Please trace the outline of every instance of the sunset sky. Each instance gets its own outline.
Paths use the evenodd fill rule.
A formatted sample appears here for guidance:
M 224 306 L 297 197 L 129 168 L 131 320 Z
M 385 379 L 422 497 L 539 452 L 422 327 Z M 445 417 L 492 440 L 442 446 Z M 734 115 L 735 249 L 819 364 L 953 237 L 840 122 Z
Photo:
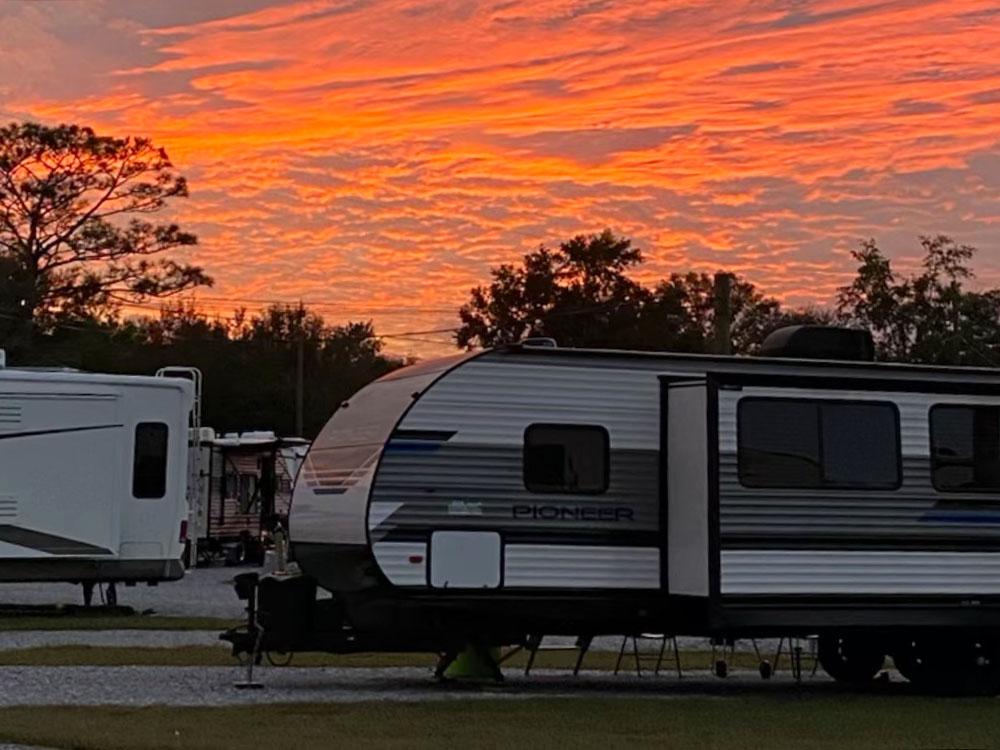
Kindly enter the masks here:
M 191 185 L 191 197 L 177 208 L 178 219 L 202 239 L 190 256 L 216 278 L 216 287 L 197 293 L 202 308 L 230 312 L 240 301 L 253 310 L 266 300 L 310 301 L 332 322 L 372 318 L 382 333 L 449 328 L 470 287 L 487 279 L 489 266 L 516 259 L 534 246 L 609 227 L 633 238 L 647 253 L 646 281 L 674 271 L 732 269 L 792 304 L 828 303 L 853 270 L 848 251 L 860 238 L 874 236 L 904 268 L 915 261 L 918 234 L 944 232 L 980 248 L 978 285 L 1000 285 L 1000 6 L 996 0 L 915 1 L 709 0 L 356 0 L 281 2 L 262 0 L 0 0 L 0 118 L 89 124 L 104 133 L 147 135 L 165 147 Z M 448 333 L 392 342 L 393 351 L 446 350 Z

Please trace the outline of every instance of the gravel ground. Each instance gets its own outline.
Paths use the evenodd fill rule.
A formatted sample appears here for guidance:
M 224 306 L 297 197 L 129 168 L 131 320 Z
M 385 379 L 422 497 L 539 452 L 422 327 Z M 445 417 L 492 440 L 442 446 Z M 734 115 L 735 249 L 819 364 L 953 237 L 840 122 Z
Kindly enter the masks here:
M 418 701 L 468 699 L 525 699 L 548 696 L 577 696 L 598 693 L 603 697 L 644 695 L 667 698 L 690 695 L 730 695 L 734 693 L 787 692 L 794 684 L 786 671 L 765 682 L 752 672 L 737 672 L 723 680 L 710 677 L 706 672 L 688 672 L 682 681 L 674 677 L 640 678 L 630 675 L 609 676 L 606 672 L 587 671 L 574 678 L 565 671 L 535 670 L 528 679 L 511 669 L 504 685 L 462 685 L 434 683 L 427 668 L 261 668 L 254 675 L 265 687 L 257 690 L 238 690 L 232 685 L 246 674 L 240 668 L 162 667 L 1 667 L 0 672 L 0 705 L 233 705 L 290 702 Z M 797 690 L 813 692 L 836 689 L 826 676 L 807 678 Z
M 72 645 L 137 647 L 172 647 L 198 645 L 212 645 L 229 646 L 219 640 L 219 631 L 169 631 L 147 630 L 106 630 L 99 631 L 0 631 L 0 650 L 20 649 L 49 646 Z
M 235 595 L 231 582 L 234 575 L 260 569 L 216 567 L 190 570 L 180 581 L 162 583 L 152 588 L 143 584 L 133 587 L 117 586 L 118 604 L 132 607 L 138 612 L 153 610 L 159 615 L 182 616 L 201 616 L 240 619 L 244 614 L 244 604 Z M 23 604 L 36 605 L 59 604 L 83 604 L 81 586 L 61 583 L 19 583 L 0 585 L 0 604 Z M 99 597 L 95 591 L 95 601 Z
M 120 630 L 88 631 L 70 631 L 0 631 L 0 650 L 19 649 L 48 646 L 70 645 L 140 647 L 173 647 L 195 645 L 229 645 L 219 641 L 219 631 Z M 619 652 L 621 644 L 621 636 L 595 638 L 591 651 Z M 677 638 L 680 650 L 710 650 L 708 641 L 702 638 Z M 545 639 L 544 646 L 569 646 L 575 642 L 575 638 L 553 636 Z M 763 657 L 772 659 L 777 645 L 777 641 L 757 641 Z M 659 642 L 639 641 L 640 652 L 649 653 L 659 649 Z M 738 651 L 753 651 L 750 641 L 740 641 L 736 643 Z M 623 664 L 626 669 L 630 666 L 631 643 L 629 643 Z M 664 657 L 664 664 L 672 664 L 669 644 Z M 783 653 L 787 655 L 787 646 Z
M 119 604 L 133 607 L 138 612 L 153 610 L 156 614 L 170 616 L 199 616 L 241 619 L 245 616 L 244 603 L 237 599 L 230 582 L 235 574 L 260 569 L 215 567 L 189 570 L 183 579 L 153 587 L 141 585 L 130 588 L 118 586 Z M 216 644 L 218 632 L 118 631 L 100 632 L 40 632 L 0 633 L 0 648 L 23 648 L 36 646 L 68 644 L 142 646 L 168 646 Z M 81 587 L 68 584 L 46 584 L 24 583 L 0 585 L 0 604 L 26 604 L 33 605 L 82 603 Z M 596 638 L 592 646 L 594 651 L 617 651 L 621 645 L 621 636 Z M 711 648 L 705 638 L 678 638 L 679 647 L 684 650 Z M 575 638 L 550 636 L 545 639 L 545 645 L 570 645 Z M 762 653 L 773 655 L 777 641 L 759 641 Z M 640 650 L 651 650 L 659 647 L 658 643 L 640 640 Z M 752 651 L 751 641 L 739 641 L 736 650 Z

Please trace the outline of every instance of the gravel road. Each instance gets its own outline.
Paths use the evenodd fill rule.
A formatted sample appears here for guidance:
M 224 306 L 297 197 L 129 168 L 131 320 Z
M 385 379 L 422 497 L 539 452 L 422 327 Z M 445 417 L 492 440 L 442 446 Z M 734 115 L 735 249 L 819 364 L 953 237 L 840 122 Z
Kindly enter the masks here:
M 172 647 L 198 645 L 212 645 L 229 646 L 219 641 L 219 631 L 111 630 L 103 631 L 0 631 L 0 650 L 21 649 L 48 646 L 73 645 L 131 647 Z
M 239 573 L 260 570 L 256 568 L 232 568 L 218 567 L 191 570 L 179 581 L 162 583 L 154 587 L 143 585 L 128 588 L 120 584 L 117 588 L 119 605 L 132 607 L 138 612 L 153 610 L 159 615 L 182 616 L 199 616 L 240 619 L 243 615 L 245 604 L 236 597 L 231 584 L 233 576 Z M 36 605 L 59 604 L 83 604 L 81 586 L 59 583 L 18 583 L 0 585 L 0 604 L 23 604 Z M 99 597 L 95 591 L 95 601 Z
M 194 667 L 0 667 L 0 705 L 212 705 L 234 705 L 293 702 L 425 701 L 467 699 L 521 699 L 598 694 L 602 697 L 646 696 L 668 698 L 692 695 L 718 696 L 744 693 L 787 692 L 795 687 L 788 673 L 780 673 L 766 683 L 753 672 L 737 672 L 723 680 L 710 677 L 706 672 L 692 672 L 679 681 L 675 677 L 643 678 L 622 674 L 614 677 L 605 672 L 587 671 L 574 678 L 565 671 L 537 670 L 528 678 L 511 669 L 504 685 L 442 685 L 434 682 L 427 668 L 261 668 L 255 676 L 266 687 L 258 690 L 236 690 L 232 684 L 245 676 L 242 668 Z M 796 690 L 814 692 L 836 690 L 835 684 L 823 675 L 806 679 Z

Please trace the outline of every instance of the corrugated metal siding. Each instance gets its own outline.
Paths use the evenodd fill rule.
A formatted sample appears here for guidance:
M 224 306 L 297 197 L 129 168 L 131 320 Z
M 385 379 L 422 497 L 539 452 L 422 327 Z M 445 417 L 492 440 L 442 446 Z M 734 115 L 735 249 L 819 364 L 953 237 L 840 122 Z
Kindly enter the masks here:
M 510 533 L 546 534 L 554 540 L 572 543 L 613 533 L 616 545 L 631 532 L 658 531 L 659 383 L 651 372 L 586 367 L 554 367 L 485 357 L 470 361 L 447 375 L 422 395 L 401 423 L 398 429 L 454 433 L 447 441 L 417 445 L 389 443 L 373 485 L 369 523 L 373 539 L 428 537 L 434 530 L 463 528 Z M 610 450 L 609 489 L 603 494 L 530 493 L 523 485 L 522 460 L 524 430 L 532 423 L 601 425 L 608 430 Z M 515 544 L 505 548 L 513 551 L 513 579 L 527 585 L 566 587 L 616 585 L 621 570 L 613 557 L 587 556 L 598 547 L 565 547 L 551 553 L 538 563 L 552 570 L 539 569 L 540 578 L 523 566 L 533 564 L 521 554 L 536 554 Z M 565 517 L 558 520 L 515 517 L 514 506 L 554 506 L 560 509 L 611 509 L 612 518 Z M 632 519 L 612 516 L 615 509 L 631 509 Z M 644 581 L 648 571 L 634 574 Z M 654 578 L 659 585 L 658 562 Z
M 800 550 L 730 550 L 722 552 L 720 589 L 723 595 L 788 594 L 836 595 L 840 594 L 923 595 L 946 594 L 1000 594 L 1000 553 Z
M 519 364 L 484 357 L 467 363 L 445 377 L 423 395 L 407 415 L 400 428 L 425 430 L 446 429 L 459 431 L 452 441 L 484 445 L 522 445 L 524 428 L 532 422 L 548 422 L 604 425 L 610 432 L 611 448 L 649 449 L 657 445 L 659 437 L 659 385 L 656 376 L 648 372 L 585 367 L 557 367 Z
M 998 496 L 944 494 L 936 492 L 931 483 L 928 409 L 935 403 L 981 401 L 980 397 L 943 396 L 915 393 L 747 388 L 739 392 L 721 391 L 719 405 L 721 576 L 722 594 L 908 594 L 912 595 L 1000 593 L 1000 553 L 940 550 L 965 544 L 1000 545 L 1000 524 L 972 516 L 968 522 L 942 522 L 936 512 L 968 501 L 965 507 L 996 508 Z M 746 488 L 739 483 L 737 456 L 737 406 L 739 399 L 753 396 L 822 398 L 895 402 L 899 410 L 903 484 L 897 490 L 819 490 Z M 922 544 L 934 544 L 939 550 L 907 551 Z
M 375 558 L 380 568 L 391 583 L 398 586 L 426 586 L 427 544 L 420 542 L 377 542 L 372 545 Z M 414 562 L 418 557 L 420 561 Z
M 584 588 L 617 589 L 657 589 L 660 584 L 660 561 L 659 550 L 655 548 L 560 545 L 510 545 L 504 548 L 504 587 L 556 588 L 575 589 Z
M 523 485 L 521 447 L 453 445 L 449 442 L 432 451 L 404 452 L 387 451 L 383 458 L 373 492 L 369 524 L 375 538 L 404 530 L 430 530 L 467 526 L 471 523 L 485 530 L 511 530 L 526 527 L 536 531 L 550 530 L 565 532 L 569 541 L 575 532 L 591 532 L 595 530 L 630 531 L 656 531 L 658 527 L 657 466 L 658 451 L 611 451 L 609 491 L 596 495 L 530 493 Z M 519 505 L 548 505 L 587 508 L 629 508 L 633 510 L 633 520 L 604 521 L 575 519 L 571 520 L 518 519 L 514 517 L 514 507 Z M 398 506 L 389 514 L 374 512 L 374 508 L 387 504 Z
M 813 540 L 840 540 L 845 544 L 862 537 L 961 539 L 996 539 L 1000 545 L 1000 524 L 936 522 L 930 513 L 943 502 L 954 504 L 966 498 L 975 506 L 995 507 L 1000 497 L 991 495 L 942 494 L 933 489 L 930 473 L 928 412 L 931 405 L 955 398 L 913 393 L 891 393 L 749 388 L 739 392 L 723 391 L 719 396 L 719 423 L 720 520 L 723 545 L 738 540 L 741 546 L 751 545 L 754 538 L 783 536 L 794 542 Z M 894 402 L 899 408 L 903 478 L 901 487 L 896 490 L 820 490 L 747 488 L 739 483 L 737 455 L 737 404 L 739 399 L 758 396 L 789 397 L 810 397 Z

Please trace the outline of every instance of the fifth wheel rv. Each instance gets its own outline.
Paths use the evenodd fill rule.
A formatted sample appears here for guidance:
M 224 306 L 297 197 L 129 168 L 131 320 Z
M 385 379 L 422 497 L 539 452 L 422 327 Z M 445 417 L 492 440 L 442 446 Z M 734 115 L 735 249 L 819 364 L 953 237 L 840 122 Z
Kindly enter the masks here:
M 778 337 L 760 358 L 585 350 L 515 345 L 423 363 L 393 372 L 361 390 L 336 412 L 313 444 L 295 486 L 290 522 L 291 553 L 302 575 L 243 581 L 239 593 L 253 600 L 248 632 L 227 634 L 236 650 L 333 651 L 427 650 L 452 655 L 470 644 L 480 648 L 522 643 L 541 634 L 589 635 L 655 632 L 730 638 L 818 634 L 820 663 L 838 681 L 871 682 L 890 655 L 901 673 L 923 689 L 995 693 L 1000 683 L 1000 373 L 981 369 L 912 366 L 836 359 L 838 351 L 871 352 L 858 334 L 806 330 Z
M 183 577 L 181 556 L 186 536 L 188 429 L 194 394 L 192 383 L 178 379 L 0 368 L 0 582 L 55 581 L 82 583 L 88 602 L 95 583 L 154 583 Z M 113 585 L 108 592 L 112 605 L 115 597 Z

